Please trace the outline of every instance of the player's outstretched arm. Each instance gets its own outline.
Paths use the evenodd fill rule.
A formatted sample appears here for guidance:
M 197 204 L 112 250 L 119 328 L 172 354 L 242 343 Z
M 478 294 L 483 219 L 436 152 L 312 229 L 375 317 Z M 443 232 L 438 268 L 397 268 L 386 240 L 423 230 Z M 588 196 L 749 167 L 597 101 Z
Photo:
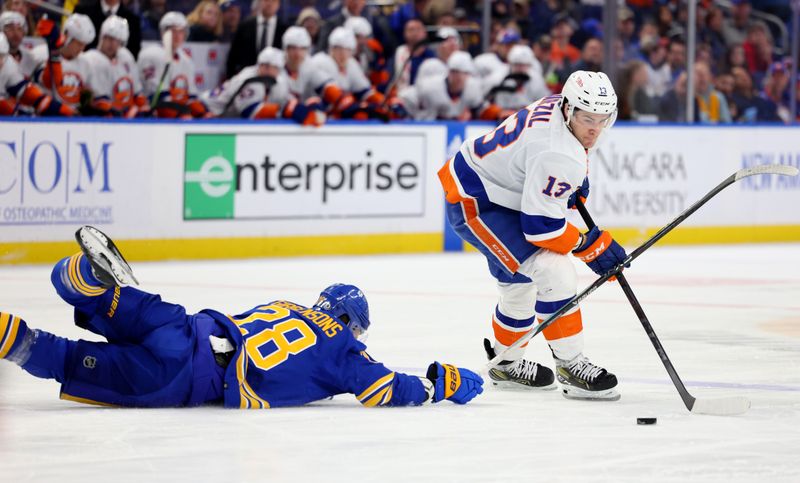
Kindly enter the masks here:
M 459 368 L 452 365 L 433 362 L 429 367 L 427 373 L 427 379 L 431 381 L 433 385 L 432 403 L 436 403 L 442 400 L 446 399 L 458 404 L 465 404 L 483 392 L 483 379 L 477 374 L 465 368 Z

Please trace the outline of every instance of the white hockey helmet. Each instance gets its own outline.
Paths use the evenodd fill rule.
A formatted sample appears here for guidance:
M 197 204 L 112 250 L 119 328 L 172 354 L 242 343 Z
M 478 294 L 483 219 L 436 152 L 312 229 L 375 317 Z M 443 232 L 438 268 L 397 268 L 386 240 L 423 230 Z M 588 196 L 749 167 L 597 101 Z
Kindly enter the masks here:
M 474 73 L 475 69 L 473 60 L 469 53 L 462 51 L 455 52 L 448 58 L 447 65 L 449 71 L 457 71 L 472 74 Z
M 606 123 L 606 127 L 611 127 L 616 120 L 617 112 L 617 98 L 614 88 L 607 75 L 602 72 L 579 71 L 572 73 L 566 81 L 562 90 L 563 99 L 568 103 L 565 121 L 568 125 L 576 108 L 586 112 L 611 115 Z
M 107 17 L 101 26 L 100 33 L 100 37 L 108 36 L 118 40 L 124 45 L 126 44 L 129 38 L 129 28 L 127 20 L 121 17 L 114 15 Z
M 282 42 L 283 48 L 291 47 L 310 48 L 311 44 L 311 38 L 308 32 L 305 28 L 298 26 L 290 26 L 284 33 L 282 37 Z
M 175 27 L 181 29 L 186 29 L 188 25 L 187 19 L 183 13 L 176 11 L 171 11 L 164 14 L 164 15 L 159 22 L 159 31 L 163 34 L 167 29 Z
M 353 31 L 355 35 L 364 37 L 368 37 L 372 36 L 372 26 L 366 18 L 358 16 L 353 16 L 345 20 L 344 27 Z
M 27 23 L 23 15 L 15 11 L 4 11 L 0 16 L 0 30 L 4 29 L 8 25 L 17 25 L 22 27 L 24 32 L 27 34 L 28 29 L 27 27 Z
M 530 47 L 526 46 L 527 45 L 515 44 L 510 50 L 507 57 L 509 64 L 514 64 L 533 65 L 535 62 L 535 58 L 533 52 Z
M 257 64 L 264 64 L 274 66 L 282 70 L 285 64 L 283 52 L 279 49 L 272 47 L 265 47 L 259 54 L 257 58 Z
M 356 41 L 355 34 L 350 30 L 344 27 L 336 27 L 331 33 L 328 38 L 329 47 L 340 47 L 351 50 L 356 50 Z
M 63 34 L 67 41 L 74 39 L 84 44 L 90 44 L 95 39 L 96 33 L 95 27 L 89 17 L 83 14 L 71 14 L 64 23 Z
M 3 56 L 8 54 L 10 49 L 10 46 L 8 41 L 4 33 L 0 32 L 0 56 Z
M 438 39 L 442 40 L 442 41 L 450 38 L 454 38 L 458 43 L 459 47 L 462 45 L 460 33 L 454 28 L 447 26 L 443 26 L 438 29 L 436 34 Z

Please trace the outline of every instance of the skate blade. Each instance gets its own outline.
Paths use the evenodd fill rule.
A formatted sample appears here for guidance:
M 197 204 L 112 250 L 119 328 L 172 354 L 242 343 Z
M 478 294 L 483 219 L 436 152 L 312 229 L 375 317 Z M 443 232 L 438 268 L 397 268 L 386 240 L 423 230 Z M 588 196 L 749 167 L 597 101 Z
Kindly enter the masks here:
M 562 394 L 565 398 L 573 400 L 602 401 L 615 401 L 620 400 L 621 396 L 614 388 L 602 391 L 589 391 L 576 388 L 569 388 L 571 389 L 562 388 Z
M 518 383 L 511 381 L 497 381 L 492 379 L 491 381 L 493 386 L 497 388 L 502 390 L 517 391 L 529 392 L 530 391 L 548 391 L 555 390 L 558 386 L 555 382 L 547 386 L 531 386 Z
M 106 246 L 106 242 L 103 238 L 107 240 L 106 236 L 93 227 L 85 226 L 79 232 L 82 246 L 97 256 L 102 256 L 109 263 L 109 267 L 112 275 L 120 287 L 139 284 L 130 267 L 124 260 L 120 258 L 110 249 Z

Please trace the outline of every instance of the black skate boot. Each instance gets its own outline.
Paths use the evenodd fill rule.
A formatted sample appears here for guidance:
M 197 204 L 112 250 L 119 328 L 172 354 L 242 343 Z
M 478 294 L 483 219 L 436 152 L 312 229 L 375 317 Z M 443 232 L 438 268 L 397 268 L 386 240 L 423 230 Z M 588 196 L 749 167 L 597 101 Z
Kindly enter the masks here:
M 620 394 L 614 389 L 617 385 L 616 376 L 605 369 L 591 363 L 582 353 L 571 360 L 567 361 L 553 357 L 556 363 L 556 372 L 559 383 L 561 383 L 563 396 L 569 399 L 598 400 L 606 400 L 615 401 L 620 399 Z
M 535 362 L 522 359 L 515 361 L 503 361 L 499 363 L 499 367 L 490 369 L 489 375 L 493 385 L 499 387 L 506 389 L 541 390 L 551 390 L 556 388 L 553 371 L 547 367 Z M 491 343 L 488 339 L 484 339 L 484 346 L 489 360 L 493 359 L 496 355 Z
M 134 276 L 130 267 L 112 240 L 98 229 L 90 226 L 85 226 L 76 231 L 75 237 L 81 249 L 91 264 L 94 275 L 105 288 L 110 288 L 117 286 L 137 285 L 138 281 Z

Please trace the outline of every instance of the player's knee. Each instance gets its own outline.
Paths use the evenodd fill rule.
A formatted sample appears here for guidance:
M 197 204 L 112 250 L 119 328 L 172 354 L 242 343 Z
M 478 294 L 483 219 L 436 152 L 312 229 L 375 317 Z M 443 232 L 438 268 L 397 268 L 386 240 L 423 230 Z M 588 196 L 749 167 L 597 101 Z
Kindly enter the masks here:
M 499 284 L 500 297 L 497 308 L 501 314 L 514 319 L 521 320 L 528 319 L 534 315 L 535 292 L 535 286 L 532 284 Z
M 574 295 L 577 288 L 577 273 L 573 262 L 568 256 L 549 251 L 544 251 L 540 254 L 537 254 L 535 264 L 535 280 L 540 294 L 549 293 L 555 296 L 568 295 Z

